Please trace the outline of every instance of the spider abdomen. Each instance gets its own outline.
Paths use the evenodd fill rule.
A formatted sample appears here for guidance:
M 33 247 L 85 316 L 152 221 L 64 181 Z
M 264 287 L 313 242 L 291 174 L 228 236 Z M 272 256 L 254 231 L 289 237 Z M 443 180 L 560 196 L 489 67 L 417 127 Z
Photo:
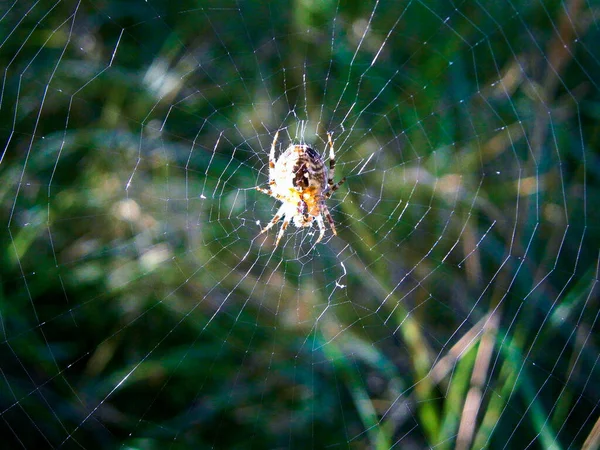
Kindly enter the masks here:
M 310 147 L 303 145 L 295 145 L 292 150 L 297 154 L 296 162 L 294 168 L 294 185 L 300 189 L 305 189 L 311 187 L 315 188 L 319 191 L 323 191 L 326 185 L 327 174 L 325 166 L 323 161 L 318 153 Z

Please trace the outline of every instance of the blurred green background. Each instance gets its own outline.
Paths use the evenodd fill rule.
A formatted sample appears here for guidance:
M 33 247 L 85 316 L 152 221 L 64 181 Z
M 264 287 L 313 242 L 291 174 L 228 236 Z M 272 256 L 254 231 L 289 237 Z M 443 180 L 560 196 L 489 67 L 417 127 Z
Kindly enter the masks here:
M 0 385 L 1 435 L 8 448 L 403 448 L 597 448 L 599 440 L 598 297 L 600 86 L 600 4 L 589 1 L 416 2 L 328 2 L 90 1 L 7 2 L 0 6 L 0 65 L 3 69 L 0 100 Z M 314 230 L 289 227 L 278 249 L 273 250 L 275 232 L 257 235 L 277 210 L 277 201 L 253 190 L 268 181 L 268 152 L 276 129 L 281 131 L 279 152 L 292 142 L 307 142 L 323 153 L 328 131 L 335 136 L 338 178 L 348 179 L 328 203 L 339 233 L 314 247 Z

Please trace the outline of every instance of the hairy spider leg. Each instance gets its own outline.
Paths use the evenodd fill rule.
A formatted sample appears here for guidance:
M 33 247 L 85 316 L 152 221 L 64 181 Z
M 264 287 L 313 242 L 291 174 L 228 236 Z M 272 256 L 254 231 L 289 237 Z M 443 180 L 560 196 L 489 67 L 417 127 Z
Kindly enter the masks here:
M 335 155 L 333 143 L 332 138 L 332 134 L 328 132 L 328 142 L 330 149 L 329 159 L 330 167 L 328 175 L 328 192 L 324 195 L 325 199 L 329 199 L 334 192 L 346 181 L 346 177 L 334 184 L 335 166 Z
M 256 185 L 255 189 L 260 192 L 275 198 L 279 200 L 283 201 L 283 198 L 278 194 L 273 193 L 270 189 L 267 189 L 257 186 Z
M 331 187 L 325 195 L 324 194 L 325 199 L 329 199 L 336 190 L 346 181 L 346 177 L 340 180 L 340 181 L 333 185 Z
M 261 230 L 260 234 L 264 233 L 274 226 L 281 218 L 285 216 L 285 208 L 286 204 L 284 202 L 277 211 L 275 215 L 271 221 Z
M 275 246 L 274 248 L 277 248 L 282 237 L 290 222 L 289 211 L 285 210 L 288 205 L 284 202 L 280 207 L 271 221 L 261 230 L 260 234 L 265 233 L 275 225 L 282 219 L 284 220 L 280 229 L 277 235 Z
M 284 216 L 285 218 L 283 223 L 278 234 L 276 240 L 275 247 L 276 249 L 285 231 L 289 224 L 290 220 L 288 217 Z
M 328 208 L 323 202 L 322 207 L 322 212 L 325 216 L 331 228 L 334 235 L 337 235 L 337 232 L 334 223 Z
M 274 138 L 272 142 L 269 157 L 269 187 L 275 184 L 274 176 L 275 174 L 274 170 L 275 168 L 275 151 L 277 139 L 279 134 L 279 129 L 275 134 Z M 283 200 L 279 195 L 273 194 L 269 188 L 268 190 L 257 186 L 256 190 L 278 199 L 279 200 Z
M 322 216 L 320 215 L 315 218 L 319 227 L 319 236 L 317 240 L 314 245 L 318 244 L 322 239 L 324 235 L 325 231 L 325 227 Z
M 328 138 L 328 143 L 330 148 L 330 152 L 329 157 L 330 168 L 328 176 L 328 183 L 329 187 L 333 186 L 334 183 L 333 183 L 335 171 L 335 155 L 331 132 L 327 134 Z
M 271 147 L 269 157 L 269 185 L 271 185 L 275 184 L 274 176 L 275 174 L 274 170 L 275 168 L 275 152 L 276 144 L 278 137 L 279 133 L 279 129 L 275 134 Z

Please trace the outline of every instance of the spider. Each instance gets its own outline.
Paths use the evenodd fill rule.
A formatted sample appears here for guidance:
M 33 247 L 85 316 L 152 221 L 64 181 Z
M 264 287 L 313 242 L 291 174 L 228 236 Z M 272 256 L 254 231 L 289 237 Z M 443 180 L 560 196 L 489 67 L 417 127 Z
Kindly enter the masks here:
M 328 132 L 328 144 L 330 149 L 329 160 L 329 172 L 325 167 L 324 162 L 320 155 L 308 145 L 298 144 L 289 146 L 275 161 L 275 149 L 279 131 L 277 131 L 271 145 L 269 160 L 269 189 L 262 188 L 257 185 L 257 190 L 282 202 L 272 221 L 261 230 L 261 234 L 266 232 L 283 218 L 283 223 L 277 236 L 275 247 L 277 247 L 287 227 L 292 219 L 296 227 L 309 227 L 316 219 L 320 232 L 315 245 L 322 240 L 325 230 L 323 214 L 327 219 L 334 235 L 337 235 L 334 223 L 325 201 L 345 182 L 345 178 L 334 184 L 335 162 L 334 149 L 331 134 Z

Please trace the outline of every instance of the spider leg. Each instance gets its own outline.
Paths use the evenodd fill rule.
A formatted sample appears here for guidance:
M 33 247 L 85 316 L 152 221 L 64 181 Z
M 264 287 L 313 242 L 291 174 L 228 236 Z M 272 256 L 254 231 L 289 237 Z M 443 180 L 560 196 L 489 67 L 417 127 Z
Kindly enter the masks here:
M 275 152 L 276 144 L 278 137 L 279 133 L 279 129 L 275 134 L 271 147 L 269 157 L 269 185 L 271 185 L 275 184 L 274 178 L 275 160 Z
M 346 181 L 345 177 L 338 182 L 334 184 L 335 169 L 335 155 L 333 143 L 332 138 L 332 134 L 328 132 L 328 144 L 330 148 L 330 152 L 329 157 L 330 166 L 328 176 L 328 191 L 325 195 L 326 199 L 330 198 L 333 193 Z
M 334 148 L 332 140 L 332 135 L 333 134 L 329 133 L 327 134 L 328 138 L 328 143 L 330 148 L 330 152 L 329 157 L 330 168 L 328 176 L 328 184 L 330 187 L 334 185 L 333 180 L 334 180 L 335 168 L 335 157 Z
M 289 218 L 286 218 L 283 223 L 278 234 L 276 240 L 275 247 L 276 249 L 285 231 L 289 224 Z
M 329 199 L 336 190 L 346 181 L 346 177 L 344 177 L 338 182 L 330 186 L 328 192 L 324 194 L 325 199 Z
M 270 196 L 273 196 L 273 194 L 271 190 L 269 189 L 267 189 L 257 186 L 256 185 L 255 189 L 260 192 Z
M 324 235 L 325 229 L 325 227 L 322 216 L 320 215 L 316 217 L 316 220 L 319 227 L 319 236 L 316 242 L 315 241 L 315 245 L 319 243 L 322 239 Z
M 322 207 L 322 212 L 325 216 L 331 228 L 334 235 L 338 235 L 335 227 L 334 222 L 329 211 L 329 210 L 325 204 L 323 204 Z M 321 223 L 323 222 L 321 218 Z
M 274 226 L 281 218 L 285 217 L 285 211 L 284 213 L 285 205 L 286 204 L 282 204 L 271 221 L 261 230 L 260 234 L 264 233 Z
M 254 188 L 259 192 L 263 193 L 283 202 L 287 201 L 286 200 L 282 195 L 275 193 L 273 193 L 270 189 L 266 189 L 258 186 Z

